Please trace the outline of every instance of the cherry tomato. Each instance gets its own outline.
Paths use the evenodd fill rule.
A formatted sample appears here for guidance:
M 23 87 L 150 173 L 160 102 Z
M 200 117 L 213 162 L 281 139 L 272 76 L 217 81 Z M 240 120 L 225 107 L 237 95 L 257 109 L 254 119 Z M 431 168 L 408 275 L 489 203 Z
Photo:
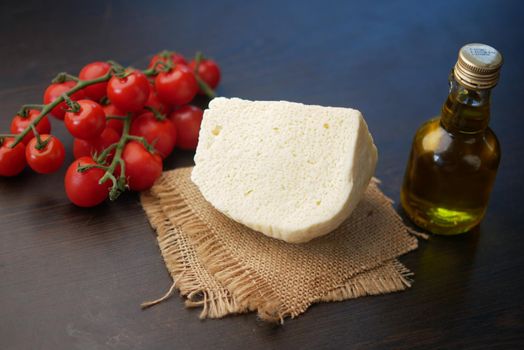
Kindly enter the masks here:
M 156 180 L 162 175 L 162 160 L 159 155 L 148 152 L 140 142 L 132 141 L 127 143 L 122 154 L 122 158 L 125 162 L 126 175 L 130 189 L 136 191 L 142 191 L 151 188 Z
M 218 66 L 215 61 L 208 59 L 202 59 L 199 64 L 197 73 L 200 78 L 212 89 L 214 89 L 218 86 L 221 76 L 220 70 Z M 189 65 L 192 70 L 195 70 L 196 64 L 195 60 L 192 60 Z
M 104 110 L 106 116 L 126 116 L 126 113 L 123 112 L 117 109 L 114 105 L 110 103 L 110 104 L 103 106 L 103 110 Z M 119 135 L 121 135 L 123 130 L 123 126 L 124 124 L 123 120 L 115 119 L 110 119 L 108 120 L 107 121 L 107 127 L 114 129 Z
M 187 62 L 183 55 L 173 52 L 169 55 L 175 65 L 179 64 L 186 65 L 187 65 Z M 155 64 L 157 61 L 166 62 L 167 60 L 166 58 L 161 56 L 161 53 L 159 53 L 152 57 L 152 58 L 149 64 L 148 68 L 152 68 Z
M 138 71 L 134 71 L 124 78 L 119 78 L 114 76 L 109 80 L 107 88 L 107 95 L 114 106 L 121 111 L 126 113 L 129 112 L 137 112 L 142 110 L 148 99 L 150 91 L 149 83 L 147 77 L 142 73 Z
M 158 96 L 162 102 L 172 105 L 184 105 L 191 101 L 195 96 L 198 91 L 198 85 L 193 72 L 186 66 L 179 65 L 167 72 L 160 72 L 155 79 L 155 85 Z
M 162 114 L 168 114 L 170 109 L 169 105 L 162 102 L 158 97 L 156 90 L 153 85 L 150 85 L 150 89 L 151 87 L 150 93 L 146 106 L 155 108 L 157 110 Z M 148 110 L 144 110 L 143 112 L 144 112 Z
M 34 121 L 39 115 L 40 111 L 32 109 L 28 111 L 27 117 L 23 117 L 17 114 L 13 119 L 10 128 L 11 133 L 15 134 L 19 134 L 28 127 L 30 123 Z M 46 115 L 40 121 L 35 127 L 39 134 L 49 134 L 51 131 L 51 125 Z M 27 144 L 34 136 L 33 131 L 29 131 L 23 139 L 24 144 Z
M 65 149 L 61 141 L 51 135 L 43 134 L 39 136 L 43 142 L 49 140 L 46 146 L 40 150 L 36 149 L 37 141 L 36 137 L 31 140 L 26 147 L 25 152 L 27 163 L 36 173 L 47 174 L 52 173 L 58 170 L 63 164 L 65 157 Z
M 152 144 L 158 152 L 161 157 L 165 158 L 170 155 L 174 148 L 176 141 L 176 132 L 175 127 L 171 120 L 166 118 L 163 120 L 158 120 L 152 112 L 147 112 L 134 119 L 131 125 L 130 132 L 131 135 L 142 136 L 146 139 L 148 143 Z
M 25 144 L 22 142 L 13 148 L 9 147 L 14 143 L 14 138 L 0 138 L 0 176 L 14 176 L 19 174 L 24 168 L 26 164 L 25 151 Z
M 109 189 L 111 185 L 111 180 L 99 185 L 99 180 L 104 176 L 105 170 L 98 168 L 90 168 L 79 173 L 78 168 L 81 165 L 95 165 L 96 163 L 92 157 L 81 157 L 72 163 L 67 170 L 64 181 L 66 194 L 70 201 L 76 205 L 82 207 L 93 207 L 103 202 L 108 197 Z
M 103 76 L 107 74 L 111 67 L 107 62 L 92 62 L 83 67 L 79 74 L 79 78 L 82 80 L 92 80 Z M 106 95 L 107 82 L 101 82 L 84 88 L 84 93 L 88 98 L 98 102 Z
M 67 81 L 62 83 L 53 83 L 49 85 L 45 91 L 43 99 L 44 104 L 48 104 L 52 102 L 59 97 L 64 93 L 67 92 L 77 84 L 73 81 Z M 51 111 L 51 115 L 58 119 L 63 120 L 66 108 L 68 110 L 66 102 L 61 102 L 55 107 Z M 85 96 L 84 92 L 81 89 L 70 96 L 71 99 L 76 101 L 84 98 Z
M 185 105 L 175 110 L 169 115 L 169 119 L 174 123 L 177 135 L 176 144 L 180 148 L 188 150 L 195 150 L 197 146 L 200 127 L 203 116 L 203 110 L 197 107 L 190 105 Z
M 99 154 L 105 149 L 111 145 L 118 142 L 120 139 L 120 135 L 113 129 L 107 126 L 103 131 L 99 137 L 91 140 L 84 140 L 76 138 L 74 139 L 73 148 L 73 152 L 75 159 L 86 156 L 90 156 L 95 153 Z M 111 153 L 114 154 L 114 151 Z
M 99 137 L 106 126 L 106 120 L 103 108 L 96 102 L 86 99 L 77 101 L 80 108 L 78 112 L 67 111 L 64 117 L 64 121 L 67 129 L 74 137 L 87 140 L 93 139 Z

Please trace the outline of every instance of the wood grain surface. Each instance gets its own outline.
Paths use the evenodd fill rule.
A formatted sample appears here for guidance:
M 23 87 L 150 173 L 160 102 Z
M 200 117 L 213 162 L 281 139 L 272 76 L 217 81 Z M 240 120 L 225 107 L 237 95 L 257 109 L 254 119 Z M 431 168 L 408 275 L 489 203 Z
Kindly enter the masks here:
M 491 124 L 502 144 L 502 160 L 487 216 L 480 227 L 469 234 L 452 238 L 434 237 L 401 260 L 416 273 L 414 286 L 406 292 L 313 306 L 306 314 L 279 327 L 263 324 L 252 314 L 200 322 L 197 310 L 186 310 L 179 296 L 146 311 L 139 310 L 140 302 L 160 296 L 171 284 L 151 230 L 135 194 L 126 194 L 115 203 L 107 203 L 93 209 L 78 209 L 67 201 L 63 187 L 64 170 L 45 177 L 26 170 L 18 178 L 0 178 L 0 349 L 9 349 L 331 349 L 493 349 L 515 349 L 524 347 L 524 242 L 524 163 L 524 108 L 524 7 L 520 1 L 314 1 L 270 1 L 257 2 L 241 1 L 123 1 L 45 2 L 3 1 L 0 6 L 0 130 L 7 131 L 10 120 L 22 103 L 39 103 L 46 85 L 58 71 L 76 73 L 87 61 L 111 59 L 143 68 L 152 53 L 168 47 L 189 55 L 200 49 L 219 62 L 224 73 L 219 95 L 268 100 L 281 99 L 315 104 L 356 107 L 364 112 L 381 155 L 376 175 L 383 180 L 383 190 L 397 201 L 411 139 L 418 125 L 438 112 L 447 94 L 447 77 L 460 47 L 467 42 L 484 42 L 497 47 L 506 57 L 501 80 L 494 92 Z M 166 161 L 166 169 L 192 164 L 192 153 L 178 151 Z M 67 164 L 72 161 L 71 140 L 63 125 L 53 119 L 53 130 L 68 146 Z

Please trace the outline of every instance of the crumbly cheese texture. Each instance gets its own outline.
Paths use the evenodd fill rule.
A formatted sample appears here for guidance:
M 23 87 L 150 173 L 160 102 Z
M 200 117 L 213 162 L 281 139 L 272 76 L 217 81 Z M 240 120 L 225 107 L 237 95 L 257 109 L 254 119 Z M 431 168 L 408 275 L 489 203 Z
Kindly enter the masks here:
M 214 98 L 205 112 L 201 126 L 192 179 L 206 199 L 218 210 L 232 219 L 268 236 L 294 243 L 301 243 L 326 234 L 337 228 L 353 211 L 367 187 L 374 172 L 377 160 L 377 151 L 362 115 L 358 110 L 347 108 L 327 107 L 282 101 L 252 101 L 230 98 Z

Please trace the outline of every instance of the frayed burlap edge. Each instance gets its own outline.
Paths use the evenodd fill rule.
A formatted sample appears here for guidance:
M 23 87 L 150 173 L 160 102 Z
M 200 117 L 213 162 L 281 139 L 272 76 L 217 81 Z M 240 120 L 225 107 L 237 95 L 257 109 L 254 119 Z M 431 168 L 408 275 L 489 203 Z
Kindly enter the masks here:
M 330 291 L 315 302 L 327 302 L 340 301 L 370 295 L 377 295 L 404 290 L 412 285 L 411 278 L 414 274 L 401 263 L 398 260 L 394 259 L 379 266 L 388 270 L 385 274 L 379 274 L 374 278 L 369 278 L 369 274 L 361 273 L 351 278 L 345 284 Z M 369 273 L 370 271 L 364 271 Z
M 157 240 L 165 265 L 173 280 L 173 284 L 166 295 L 153 301 L 142 303 L 143 308 L 152 306 L 169 298 L 175 288 L 179 290 L 181 295 L 186 297 L 185 306 L 191 308 L 202 307 L 199 318 L 220 318 L 230 314 L 239 313 L 249 311 L 244 307 L 240 306 L 226 288 L 211 288 L 204 283 L 202 273 L 197 274 L 195 267 L 189 264 L 191 252 L 191 247 L 182 248 L 184 239 L 180 233 L 180 228 L 172 224 L 164 212 L 159 199 L 150 192 L 145 192 L 141 194 L 141 202 L 151 225 L 157 231 Z
M 262 320 L 273 322 L 282 322 L 287 317 L 295 317 L 302 313 L 313 303 L 345 300 L 366 295 L 374 295 L 403 290 L 411 286 L 409 277 L 413 274 L 395 259 L 374 267 L 373 269 L 387 268 L 388 273 L 377 274 L 375 278 L 370 278 L 363 272 L 349 277 L 345 283 L 314 300 L 307 301 L 300 307 L 288 307 L 280 302 L 277 295 L 265 280 L 233 258 L 228 250 L 216 240 L 210 228 L 195 215 L 187 204 L 185 198 L 172 187 L 167 184 L 156 184 L 155 189 L 156 195 L 152 193 L 143 193 L 141 197 L 142 204 L 150 220 L 151 224 L 158 232 L 158 243 L 165 262 L 174 282 L 171 289 L 178 288 L 183 296 L 187 297 L 186 306 L 191 307 L 203 306 L 200 318 L 218 318 L 230 314 L 256 310 Z M 191 242 L 206 269 L 213 277 L 227 288 L 226 292 L 216 292 L 204 286 L 197 275 L 187 263 L 187 252 L 176 244 L 181 235 L 179 230 L 192 237 Z M 171 204 L 167 208 L 159 197 L 167 198 Z M 166 296 L 149 304 L 155 304 L 163 300 Z M 168 216 L 175 218 L 176 222 L 169 221 Z M 201 296 L 197 301 L 193 296 Z M 417 249 L 415 244 L 410 250 Z

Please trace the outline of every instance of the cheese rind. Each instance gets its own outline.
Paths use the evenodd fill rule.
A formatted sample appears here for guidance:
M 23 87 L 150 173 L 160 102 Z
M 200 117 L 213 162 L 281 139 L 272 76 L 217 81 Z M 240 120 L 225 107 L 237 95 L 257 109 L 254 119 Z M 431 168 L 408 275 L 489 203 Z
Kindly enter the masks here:
M 362 115 L 358 110 L 348 108 L 326 107 L 282 101 L 249 101 L 236 98 L 229 99 L 220 97 L 211 101 L 202 121 L 192 178 L 204 197 L 218 210 L 234 220 L 271 237 L 294 243 L 305 242 L 333 231 L 349 216 L 358 203 L 374 172 L 377 160 L 377 151 Z

